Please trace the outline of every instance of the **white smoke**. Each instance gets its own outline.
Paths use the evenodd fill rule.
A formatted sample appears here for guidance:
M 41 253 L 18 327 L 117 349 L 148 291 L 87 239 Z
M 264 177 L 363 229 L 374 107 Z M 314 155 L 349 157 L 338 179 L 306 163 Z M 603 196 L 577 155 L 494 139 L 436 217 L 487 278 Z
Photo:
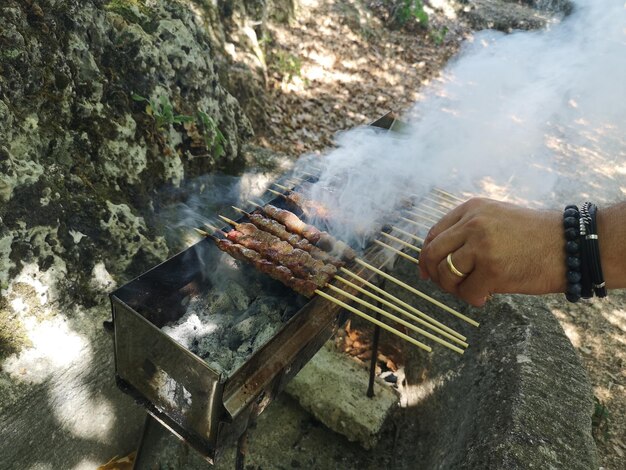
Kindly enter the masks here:
M 561 22 L 541 31 L 506 34 L 490 31 L 476 34 L 444 72 L 442 80 L 427 91 L 424 97 L 404 119 L 409 125 L 406 132 L 386 133 L 364 128 L 343 133 L 338 140 L 339 147 L 314 163 L 323 169 L 319 182 L 310 188 L 310 197 L 331 208 L 336 215 L 329 228 L 336 236 L 356 244 L 363 241 L 391 208 L 409 193 L 423 194 L 435 185 L 460 194 L 488 195 L 534 205 L 554 206 L 591 197 L 599 203 L 626 195 L 626 142 L 626 5 L 620 0 L 576 0 L 574 12 Z M 311 159 L 303 159 L 302 167 L 309 166 Z

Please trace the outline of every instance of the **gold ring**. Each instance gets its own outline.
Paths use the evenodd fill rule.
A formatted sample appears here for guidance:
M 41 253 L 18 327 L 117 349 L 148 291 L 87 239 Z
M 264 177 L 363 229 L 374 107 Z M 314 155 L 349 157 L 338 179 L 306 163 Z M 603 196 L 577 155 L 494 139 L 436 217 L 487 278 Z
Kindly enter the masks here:
M 447 256 L 446 260 L 449 268 L 451 272 L 457 276 L 464 278 L 468 275 L 458 270 L 454 265 L 451 258 L 452 254 L 453 253 L 449 253 Z

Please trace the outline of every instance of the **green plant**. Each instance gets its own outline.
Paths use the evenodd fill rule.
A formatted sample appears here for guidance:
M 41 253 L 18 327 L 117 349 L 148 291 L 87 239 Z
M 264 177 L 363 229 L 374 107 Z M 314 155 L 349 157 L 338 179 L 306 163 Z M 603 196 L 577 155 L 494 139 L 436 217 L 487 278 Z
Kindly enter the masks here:
M 435 28 L 430 31 L 430 36 L 434 43 L 438 46 L 442 44 L 445 38 L 448 31 L 448 28 L 444 26 L 445 27 L 443 27 L 439 29 Z
M 224 143 L 225 145 L 226 140 L 214 119 L 206 113 L 202 111 L 198 111 L 197 116 L 202 127 L 204 140 L 207 150 L 211 151 L 215 158 L 219 158 L 225 154 Z
M 281 51 L 277 51 L 275 55 L 275 59 L 273 62 L 273 68 L 282 76 L 283 80 L 289 82 L 295 77 L 301 77 L 302 62 L 301 58 L 292 54 Z
M 594 396 L 594 412 L 592 416 L 592 434 L 595 440 L 598 441 L 602 439 L 607 441 L 609 430 L 609 412 L 607 407 L 598 398 Z
M 160 130 L 173 124 L 180 124 L 186 122 L 190 122 L 194 121 L 194 117 L 190 115 L 175 114 L 174 109 L 167 96 L 160 96 L 154 99 L 149 99 L 132 92 L 131 96 L 134 101 L 147 103 L 145 109 L 146 114 L 150 115 L 154 119 L 156 129 Z
M 429 19 L 428 15 L 424 9 L 424 5 L 422 0 L 400 0 L 400 3 L 396 7 L 394 15 L 395 20 L 402 26 L 406 24 L 409 20 L 414 19 L 423 27 L 427 27 Z

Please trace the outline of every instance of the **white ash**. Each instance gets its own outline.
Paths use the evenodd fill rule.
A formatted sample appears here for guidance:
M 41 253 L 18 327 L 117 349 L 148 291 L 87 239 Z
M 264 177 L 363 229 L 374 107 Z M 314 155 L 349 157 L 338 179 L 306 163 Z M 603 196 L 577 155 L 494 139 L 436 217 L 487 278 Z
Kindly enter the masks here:
M 239 368 L 251 355 L 268 341 L 295 312 L 298 308 L 291 293 L 274 296 L 265 294 L 253 295 L 250 291 L 258 291 L 248 284 L 244 286 L 233 281 L 216 287 L 205 294 L 192 297 L 189 302 L 186 313 L 178 320 L 163 327 L 163 331 L 186 348 L 206 361 L 208 365 L 218 373 L 229 375 Z

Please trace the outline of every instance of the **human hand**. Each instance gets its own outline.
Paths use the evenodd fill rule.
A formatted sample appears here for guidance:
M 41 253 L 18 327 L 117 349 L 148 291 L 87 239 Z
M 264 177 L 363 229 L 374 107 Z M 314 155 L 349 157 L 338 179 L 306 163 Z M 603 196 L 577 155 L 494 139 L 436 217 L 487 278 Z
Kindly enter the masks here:
M 483 198 L 473 198 L 453 209 L 431 228 L 425 240 L 420 257 L 420 270 L 422 279 L 430 279 L 446 291 L 456 295 L 474 306 L 482 306 L 492 293 L 513 293 L 536 294 L 563 292 L 566 286 L 565 271 L 564 237 L 560 212 L 542 211 L 524 208 L 511 204 Z M 465 276 L 454 274 L 446 259 L 450 253 L 453 266 Z

